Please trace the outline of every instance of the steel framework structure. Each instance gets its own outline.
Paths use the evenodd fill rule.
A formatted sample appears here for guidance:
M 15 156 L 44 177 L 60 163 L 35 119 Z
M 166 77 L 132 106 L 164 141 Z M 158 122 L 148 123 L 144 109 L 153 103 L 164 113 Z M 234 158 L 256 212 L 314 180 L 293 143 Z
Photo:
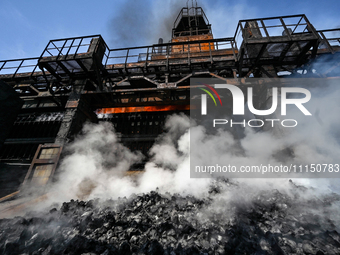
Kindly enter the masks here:
M 172 42 L 138 47 L 110 49 L 100 35 L 95 35 L 52 40 L 47 45 L 40 57 L 0 61 L 0 79 L 12 87 L 23 101 L 23 105 L 12 126 L 11 131 L 0 149 L 0 163 L 8 174 L 15 167 L 20 166 L 19 181 L 27 183 L 36 179 L 37 175 L 44 176 L 48 179 L 54 172 L 61 153 L 61 148 L 77 134 L 86 120 L 93 122 L 108 121 L 113 123 L 123 142 L 133 149 L 138 149 L 146 154 L 156 138 L 162 131 L 163 124 L 169 113 L 182 112 L 188 113 L 190 101 L 190 77 L 215 77 L 232 82 L 237 78 L 265 77 L 282 78 L 292 73 L 308 76 L 331 76 L 339 69 L 340 29 L 316 30 L 305 15 L 296 15 L 256 19 L 240 20 L 233 37 L 213 39 L 209 22 L 201 8 L 197 6 L 192 13 L 187 7 L 182 9 L 174 25 Z M 333 64 L 329 69 L 317 69 L 314 65 L 320 58 Z M 17 190 L 18 187 L 1 192 L 0 197 Z M 49 156 L 45 161 L 40 158 L 51 148 Z

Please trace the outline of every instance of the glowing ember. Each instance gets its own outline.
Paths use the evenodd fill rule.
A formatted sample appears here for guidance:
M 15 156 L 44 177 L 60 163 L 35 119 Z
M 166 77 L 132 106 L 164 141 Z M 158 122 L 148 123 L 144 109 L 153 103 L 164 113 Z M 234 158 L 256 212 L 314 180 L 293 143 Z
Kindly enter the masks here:
M 123 113 L 142 112 L 149 112 L 168 111 L 177 111 L 175 110 L 181 111 L 190 110 L 190 105 L 161 105 L 159 106 L 147 106 L 131 107 L 127 107 L 109 108 L 105 108 L 97 109 L 96 113 L 99 114 L 106 114 Z

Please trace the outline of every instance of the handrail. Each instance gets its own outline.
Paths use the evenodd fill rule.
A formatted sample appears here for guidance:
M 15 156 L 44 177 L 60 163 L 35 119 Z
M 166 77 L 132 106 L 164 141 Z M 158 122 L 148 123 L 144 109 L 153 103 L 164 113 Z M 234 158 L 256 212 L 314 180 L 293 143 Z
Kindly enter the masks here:
M 236 53 L 238 50 L 234 38 L 221 38 L 217 39 L 211 39 L 179 42 L 158 44 L 147 46 L 114 49 L 110 49 L 107 58 L 108 58 L 105 62 L 105 66 L 107 67 L 118 64 L 124 64 L 125 68 L 130 63 L 139 63 L 144 62 L 145 66 L 149 61 L 155 60 L 155 61 L 164 59 L 168 62 L 171 57 L 171 59 L 178 58 L 184 54 L 186 54 L 188 59 L 199 57 L 197 55 L 205 52 L 209 53 L 211 60 L 212 58 L 212 49 L 214 49 L 214 52 L 221 52 L 221 50 L 231 50 L 231 55 L 236 58 Z M 193 44 L 193 47 L 189 46 Z
M 21 69 L 27 68 L 31 69 L 26 73 L 31 73 L 32 76 L 35 72 L 38 66 L 38 62 L 39 58 L 37 57 L 35 58 L 28 58 L 18 59 L 4 60 L 0 60 L 0 72 L 0 76 L 5 75 L 12 75 L 12 78 L 15 78 L 16 74 L 21 72 L 18 71 Z M 10 62 L 18 62 L 16 65 L 12 66 L 7 66 L 8 63 L 12 63 Z M 8 73 L 1 73 L 1 72 L 5 70 L 9 70 Z M 27 63 L 27 61 L 37 61 L 34 63 Z
M 109 49 L 109 51 L 117 51 L 130 49 L 131 50 L 135 49 L 139 49 L 151 47 L 159 47 L 177 45 L 182 45 L 193 44 L 202 43 L 215 42 L 230 41 L 234 41 L 234 37 L 227 37 L 225 38 L 209 39 L 193 41 L 177 42 L 173 42 L 160 44 L 156 44 L 145 46 L 129 47 L 123 48 Z
M 333 43 L 336 42 L 340 47 L 340 33 L 339 34 L 339 36 L 333 37 L 328 37 L 324 34 L 326 33 L 326 34 L 331 32 L 340 32 L 340 30 L 340 28 L 334 28 L 336 29 L 332 29 L 318 30 L 317 32 L 320 38 L 320 42 L 321 42 L 320 46 L 322 45 L 326 45 L 328 49 L 329 49 L 331 53 L 335 53 L 334 52 L 332 41 Z
M 189 7 L 186 7 L 182 8 L 177 17 L 174 23 L 173 29 L 174 28 L 176 28 L 180 21 L 182 17 L 186 17 L 198 15 L 198 16 L 202 16 L 204 20 L 208 25 L 209 23 L 209 21 L 205 13 L 201 7 L 195 7 L 187 8 Z M 190 9 L 193 9 L 194 11 L 194 15 L 192 15 L 189 13 Z
M 261 20 L 261 19 L 264 20 L 276 19 L 281 18 L 290 18 L 301 17 L 301 16 L 305 17 L 305 15 L 303 14 L 297 14 L 295 15 L 278 16 L 270 17 L 261 18 L 257 18 L 249 19 L 239 20 L 239 22 L 244 22 L 248 21 Z
M 304 14 L 299 14 L 295 15 L 291 15 L 272 17 L 260 18 L 239 20 L 238 24 L 234 35 L 235 41 L 238 36 L 238 34 L 241 30 L 243 37 L 243 41 L 247 41 L 247 37 L 246 39 L 245 36 L 247 30 L 257 29 L 262 38 L 267 38 L 277 36 L 287 36 L 290 40 L 292 39 L 291 35 L 304 33 L 307 34 L 313 34 L 316 39 L 318 37 L 317 33 L 315 29 Z M 248 28 L 244 27 L 244 25 L 251 22 L 255 22 L 253 26 Z M 282 31 L 286 34 L 278 34 L 278 28 L 282 28 Z M 293 18 L 300 18 L 296 22 L 289 20 Z M 271 20 L 271 23 L 266 22 Z
M 65 49 L 67 49 L 66 56 L 68 56 L 70 52 L 71 48 L 76 48 L 75 52 L 70 54 L 74 55 L 78 53 L 80 47 L 89 46 L 90 46 L 90 43 L 83 43 L 84 39 L 90 39 L 99 38 L 100 40 L 103 44 L 106 50 L 110 49 L 109 48 L 104 40 L 100 34 L 95 35 L 83 36 L 82 36 L 57 39 L 50 40 L 49 42 L 42 53 L 39 59 L 43 58 L 46 52 L 51 56 L 56 56 L 65 55 L 61 52 Z M 64 42 L 62 46 L 58 46 L 57 47 L 56 42 Z M 53 54 L 49 51 L 52 50 L 56 50 L 58 54 Z M 70 42 L 70 45 L 66 45 L 67 42 Z M 80 40 L 80 41 L 75 43 L 76 40 Z
M 190 51 L 190 55 L 193 53 L 191 45 L 198 45 L 199 52 L 202 52 L 202 44 L 209 44 L 210 51 L 210 45 L 214 45 L 216 51 L 221 46 L 225 49 L 232 49 L 234 55 L 237 50 L 238 45 L 236 41 L 241 33 L 243 34 L 243 42 L 247 42 L 244 33 L 245 31 L 244 22 L 254 21 L 258 22 L 258 29 L 261 29 L 262 37 L 272 37 L 273 35 L 269 32 L 269 28 L 273 30 L 278 27 L 282 28 L 288 38 L 294 37 L 290 35 L 305 33 L 314 35 L 316 39 L 323 40 L 330 50 L 334 50 L 329 43 L 340 43 L 340 36 L 327 37 L 326 33 L 336 32 L 340 32 L 340 28 L 320 30 L 315 29 L 304 14 L 292 15 L 254 19 L 248 19 L 240 20 L 237 26 L 235 33 L 233 37 L 177 42 L 173 42 L 143 46 L 118 48 L 114 49 L 110 49 L 100 34 L 95 35 L 81 36 L 58 39 L 50 40 L 40 57 L 4 60 L 0 60 L 0 75 L 5 74 L 3 70 L 9 70 L 9 74 L 14 78 L 19 73 L 26 68 L 31 75 L 37 70 L 39 60 L 47 53 L 52 56 L 69 55 L 76 55 L 83 52 L 78 51 L 80 47 L 89 46 L 89 40 L 83 40 L 90 38 L 99 38 L 101 43 L 104 47 L 104 58 L 102 63 L 105 67 L 109 59 L 120 58 L 123 56 L 114 56 L 115 53 L 121 51 L 129 51 L 123 54 L 126 59 L 125 63 L 129 61 L 133 58 L 138 58 L 142 61 L 148 61 L 152 56 L 161 55 L 166 55 L 165 49 L 168 49 L 168 54 L 172 54 L 171 49 L 176 46 L 183 46 L 182 52 Z M 184 15 L 190 15 L 189 8 L 182 8 L 174 24 Z M 201 15 L 206 18 L 204 11 L 201 7 L 194 7 L 195 13 Z M 278 25 L 272 23 L 266 22 L 268 20 L 277 20 Z M 223 43 L 230 45 L 230 48 L 222 46 Z M 55 55 L 48 51 L 57 50 Z M 289 18 L 299 18 L 293 22 Z

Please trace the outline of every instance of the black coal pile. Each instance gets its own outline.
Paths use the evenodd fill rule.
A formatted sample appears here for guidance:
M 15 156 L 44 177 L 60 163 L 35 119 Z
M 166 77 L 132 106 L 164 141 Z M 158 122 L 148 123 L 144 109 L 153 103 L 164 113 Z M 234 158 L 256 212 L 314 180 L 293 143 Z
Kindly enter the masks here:
M 162 194 L 156 191 L 145 194 L 134 195 L 130 197 L 104 201 L 92 200 L 86 202 L 72 200 L 44 213 L 27 214 L 26 216 L 0 220 L 0 254 L 165 254 L 173 255 L 178 254 L 340 254 L 340 235 L 337 231 L 337 210 L 340 199 L 340 195 L 332 194 L 303 198 L 307 188 L 296 186 L 291 181 L 291 193 L 286 193 L 275 190 L 254 193 L 246 199 L 232 199 L 232 190 L 240 187 L 231 185 L 226 190 L 220 184 L 213 188 L 207 198 L 199 198 L 166 193 Z M 222 199 L 229 195 L 229 200 Z

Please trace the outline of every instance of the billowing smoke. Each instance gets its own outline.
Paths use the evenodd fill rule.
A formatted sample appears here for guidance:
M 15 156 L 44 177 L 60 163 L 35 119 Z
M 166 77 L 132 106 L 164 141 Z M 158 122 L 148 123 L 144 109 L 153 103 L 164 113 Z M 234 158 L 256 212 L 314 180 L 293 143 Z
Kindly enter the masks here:
M 112 34 L 112 47 L 115 48 L 129 47 L 154 44 L 158 43 L 158 38 L 163 38 L 164 42 L 168 42 L 171 38 L 171 29 L 173 28 L 173 24 L 181 8 L 185 6 L 185 1 L 177 0 L 155 1 L 149 1 L 127 0 L 117 5 L 117 15 L 113 17 L 109 24 L 109 28 Z
M 140 161 L 143 156 L 137 152 L 132 152 L 123 146 L 110 123 L 86 124 L 82 133 L 66 149 L 68 154 L 63 160 L 59 170 L 59 180 L 49 189 L 47 204 L 50 210 L 42 209 L 43 213 L 29 213 L 23 218 L 1 221 L 0 250 L 7 254 L 25 251 L 49 251 L 55 254 L 79 254 L 96 250 L 100 254 L 131 254 L 138 251 L 148 254 L 162 254 L 166 251 L 187 254 L 215 251 L 219 254 L 235 253 L 241 250 L 253 255 L 256 251 L 267 251 L 271 254 L 288 254 L 299 251 L 300 254 L 316 254 L 320 251 L 326 254 L 337 254 L 339 243 L 339 225 L 340 196 L 334 193 L 334 184 L 327 180 L 290 180 L 281 178 L 273 179 L 234 179 L 190 178 L 190 144 L 201 148 L 203 153 L 197 160 L 209 158 L 223 159 L 232 164 L 258 164 L 262 159 L 264 163 L 278 161 L 272 152 L 288 146 L 295 152 L 290 160 L 308 162 L 313 157 L 332 160 L 336 155 L 339 147 L 332 143 L 329 148 L 324 148 L 325 144 L 320 142 L 324 139 L 329 143 L 337 134 L 330 132 L 339 121 L 327 110 L 328 105 L 338 111 L 340 107 L 338 103 L 330 102 L 332 97 L 338 95 L 334 93 L 321 93 L 316 99 L 316 105 L 324 104 L 325 109 L 319 107 L 319 114 L 323 124 L 309 123 L 312 127 L 301 129 L 299 134 L 293 132 L 285 136 L 276 136 L 272 133 L 247 130 L 243 139 L 237 140 L 228 131 L 220 130 L 216 136 L 207 135 L 202 126 L 198 126 L 185 115 L 175 115 L 169 116 L 164 127 L 165 131 L 158 139 L 150 151 L 150 160 L 145 166 L 144 172 L 135 177 L 125 175 L 133 163 Z M 311 139 L 302 133 L 312 130 L 317 139 Z M 290 135 L 295 136 L 295 140 L 288 140 Z M 33 210 L 40 208 L 35 204 Z M 309 146 L 301 148 L 303 143 Z M 329 150 L 335 150 L 332 154 Z
M 144 172 L 134 176 L 126 175 L 132 165 L 141 161 L 144 156 L 138 152 L 133 152 L 120 143 L 119 137 L 110 123 L 85 124 L 82 133 L 64 149 L 66 153 L 58 170 L 58 180 L 49 188 L 47 204 L 69 201 L 70 199 L 85 200 L 90 202 L 73 201 L 63 204 L 60 210 L 53 209 L 40 220 L 35 219 L 15 221 L 13 225 L 22 231 L 9 240 L 4 237 L 6 232 L 0 232 L 0 251 L 18 251 L 24 246 L 36 250 L 35 243 L 43 244 L 58 254 L 58 246 L 67 247 L 65 254 L 86 244 L 81 253 L 91 249 L 88 240 L 95 240 L 97 247 L 104 244 L 107 249 L 119 245 L 119 254 L 127 254 L 134 249 L 155 255 L 161 249 L 156 241 L 169 243 L 169 247 L 180 242 L 183 247 L 200 247 L 202 252 L 211 248 L 219 254 L 241 252 L 246 244 L 250 254 L 258 251 L 284 254 L 281 247 L 289 247 L 287 253 L 324 254 L 319 252 L 323 246 L 326 252 L 339 247 L 339 234 L 332 230 L 340 231 L 339 205 L 340 197 L 333 192 L 339 192 L 338 180 L 320 179 L 290 179 L 284 178 L 268 179 L 245 178 L 241 179 L 213 178 L 190 178 L 190 159 L 204 164 L 206 159 L 224 165 L 249 165 L 290 163 L 294 164 L 327 163 L 339 164 L 340 147 L 339 130 L 340 121 L 336 114 L 340 109 L 338 83 L 330 81 L 323 87 L 308 88 L 314 97 L 307 107 L 313 116 L 308 118 L 296 109 L 289 112 L 289 117 L 298 120 L 298 127 L 280 132 L 261 132 L 245 127 L 244 136 L 238 139 L 229 131 L 222 128 L 214 135 L 208 134 L 203 126 L 198 125 L 184 115 L 170 115 L 165 124 L 165 132 L 159 136 L 149 153 L 149 160 L 145 165 Z M 135 45 L 135 41 L 145 38 L 145 44 L 155 43 L 159 37 L 166 37 L 170 32 L 169 20 L 174 21 L 173 6 L 183 7 L 180 1 L 168 1 L 153 3 L 147 11 L 148 2 L 129 0 L 120 5 L 121 14 L 114 18 L 112 25 L 116 38 L 114 47 Z M 164 24 L 158 24 L 160 9 L 171 10 Z M 199 154 L 190 154 L 190 145 L 199 148 Z M 12 221 L 0 221 L 0 225 L 11 228 Z M 233 20 L 240 14 L 231 11 Z M 157 38 L 152 37 L 156 31 L 160 32 Z M 100 254 L 110 254 L 103 249 Z M 182 246 L 176 246 L 179 254 Z M 325 244 L 326 239 L 332 246 Z M 53 247 L 47 246 L 54 241 Z M 46 243 L 45 235 L 49 238 Z
M 109 123 L 104 123 L 97 125 L 88 123 L 84 126 L 82 134 L 72 143 L 67 147 L 66 152 L 68 154 L 61 163 L 59 179 L 52 189 L 53 195 L 57 200 L 59 194 L 61 201 L 65 201 L 65 198 L 70 199 L 77 197 L 83 199 L 89 197 L 102 197 L 106 192 L 110 193 L 111 186 L 114 185 L 115 189 L 120 192 L 124 192 L 124 187 L 129 186 L 131 181 L 123 178 L 125 172 L 129 169 L 132 164 L 142 160 L 142 155 L 137 152 L 134 153 L 120 143 L 117 136 L 114 132 L 113 126 Z
M 61 202 L 71 199 L 88 199 L 100 197 L 106 199 L 124 196 L 129 196 L 133 193 L 149 192 L 158 189 L 163 192 L 191 194 L 202 195 L 208 191 L 210 180 L 202 180 L 190 179 L 189 166 L 190 162 L 189 157 L 189 133 L 190 121 L 188 117 L 184 115 L 174 115 L 170 117 L 165 125 L 166 133 L 160 136 L 155 144 L 150 151 L 151 160 L 145 165 L 145 173 L 141 174 L 135 181 L 130 177 L 125 175 L 130 168 L 132 164 L 139 162 L 143 156 L 137 152 L 132 152 L 121 144 L 111 124 L 106 122 L 97 125 L 91 124 L 86 124 L 83 129 L 83 134 L 76 138 L 74 142 L 69 145 L 67 149 L 67 155 L 63 160 L 59 169 L 58 181 L 52 187 L 50 195 L 52 200 Z
M 165 126 L 165 133 L 158 138 L 150 151 L 150 160 L 146 163 L 144 172 L 136 178 L 132 178 L 125 175 L 132 165 L 142 159 L 142 155 L 137 152 L 132 152 L 121 144 L 110 123 L 92 124 L 86 124 L 81 135 L 72 143 L 68 146 L 68 154 L 61 163 L 59 180 L 53 190 L 59 191 L 60 201 L 64 201 L 72 198 L 85 199 L 100 197 L 105 199 L 129 196 L 133 193 L 149 192 L 157 189 L 161 192 L 188 194 L 196 196 L 206 196 L 213 185 L 214 179 L 198 178 L 190 178 L 190 155 L 194 161 L 205 163 L 207 159 L 222 165 L 259 165 L 264 163 L 277 164 L 291 163 L 296 165 L 316 163 L 338 163 L 338 155 L 340 155 L 339 133 L 336 127 L 340 125 L 340 120 L 332 113 L 340 110 L 340 105 L 336 99 L 340 94 L 336 84 L 330 81 L 326 89 L 322 87 L 310 88 L 313 96 L 312 102 L 306 105 L 313 115 L 305 117 L 298 109 L 292 109 L 288 112 L 290 117 L 298 120 L 298 127 L 288 129 L 278 135 L 272 132 L 257 132 L 247 127 L 243 139 L 237 139 L 227 130 L 220 129 L 215 135 L 207 134 L 204 127 L 195 125 L 186 115 L 173 115 L 168 117 Z M 255 189 L 267 189 L 278 188 L 284 190 L 289 189 L 288 179 L 259 179 L 248 178 L 235 180 Z M 337 186 L 337 180 L 297 179 L 293 181 L 310 186 L 317 185 L 318 190 L 327 192 Z M 199 148 L 200 154 L 190 154 L 190 145 Z M 289 147 L 289 153 L 278 156 L 284 152 Z M 64 194 L 60 194 L 62 190 L 68 191 Z M 55 195 L 53 191 L 52 196 L 55 200 Z
M 62 202 L 41 213 L 31 213 L 22 218 L 0 220 L 0 250 L 5 254 L 19 254 L 25 251 L 45 251 L 54 254 L 80 254 L 94 251 L 98 254 L 131 254 L 140 252 L 146 254 L 198 254 L 202 253 L 233 254 L 243 251 L 247 254 L 265 253 L 276 254 L 339 254 L 340 197 L 334 188 L 338 183 L 327 180 L 289 179 L 262 179 L 190 178 L 190 145 L 198 146 L 203 153 L 193 160 L 204 162 L 207 158 L 236 165 L 243 164 L 249 165 L 264 162 L 282 162 L 274 154 L 287 146 L 291 148 L 290 161 L 295 162 L 311 162 L 315 159 L 336 162 L 339 151 L 338 133 L 336 128 L 338 121 L 328 107 L 335 111 L 340 110 L 340 104 L 333 99 L 339 96 L 334 83 L 326 88 L 314 88 L 318 93 L 308 108 L 314 114 L 317 110 L 319 117 L 303 122 L 301 116 L 296 116 L 302 127 L 278 136 L 270 132 L 256 132 L 247 128 L 243 138 L 237 139 L 228 131 L 222 129 L 214 136 L 206 133 L 204 127 L 197 125 L 184 115 L 169 116 L 164 127 L 165 131 L 150 150 L 150 159 L 145 166 L 144 172 L 135 177 L 126 175 L 132 164 L 141 161 L 141 153 L 131 151 L 122 145 L 111 123 L 85 124 L 82 134 L 66 147 L 67 154 L 60 165 L 58 180 L 49 190 L 47 203 Z M 307 132 L 313 135 L 313 139 L 308 136 Z M 34 210 L 39 209 L 35 203 Z
M 112 36 L 109 43 L 111 48 L 118 48 L 138 46 L 149 45 L 158 43 L 158 38 L 163 38 L 164 43 L 171 41 L 172 28 L 181 8 L 192 5 L 192 1 L 180 0 L 148 1 L 129 0 L 117 3 L 116 8 L 115 15 L 108 24 L 109 30 Z M 205 12 L 210 24 L 212 24 L 212 30 L 215 38 L 230 37 L 234 35 L 238 20 L 256 17 L 257 9 L 246 2 L 234 3 L 226 6 L 224 1 L 217 1 L 197 0 L 197 6 L 202 7 Z

